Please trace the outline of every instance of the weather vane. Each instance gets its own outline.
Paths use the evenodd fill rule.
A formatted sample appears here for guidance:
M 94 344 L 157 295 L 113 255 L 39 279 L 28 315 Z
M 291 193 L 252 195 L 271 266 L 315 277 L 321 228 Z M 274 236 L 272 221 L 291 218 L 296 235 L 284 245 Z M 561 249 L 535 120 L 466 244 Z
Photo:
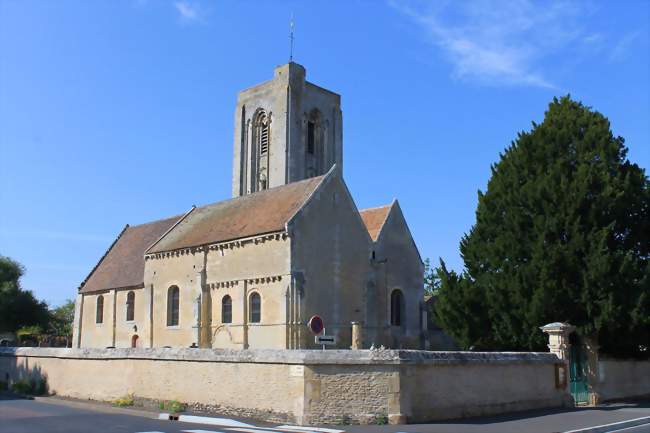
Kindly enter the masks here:
M 292 62 L 293 58 L 293 54 L 294 34 L 294 26 L 295 28 L 294 22 L 293 13 L 291 14 L 290 27 L 290 33 L 289 37 L 290 41 L 290 53 L 289 62 Z

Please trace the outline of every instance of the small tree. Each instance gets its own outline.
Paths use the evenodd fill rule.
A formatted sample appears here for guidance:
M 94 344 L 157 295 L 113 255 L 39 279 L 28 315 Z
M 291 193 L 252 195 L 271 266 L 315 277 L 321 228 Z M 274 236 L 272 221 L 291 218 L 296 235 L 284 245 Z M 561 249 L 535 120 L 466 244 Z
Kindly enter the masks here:
M 644 355 L 642 347 L 650 347 L 650 187 L 644 170 L 628 160 L 623 138 L 613 136 L 608 119 L 566 96 L 552 101 L 541 125 L 534 124 L 531 132 L 522 132 L 495 164 L 485 193 L 479 192 L 476 222 L 459 244 L 466 269 L 460 275 L 447 270 L 442 262 L 438 270 L 442 285 L 436 311 L 440 323 L 464 347 L 475 346 L 488 349 L 545 350 L 546 339 L 537 327 L 552 321 L 567 321 L 577 326 L 579 334 L 597 339 L 603 352 L 621 356 Z
M 51 319 L 49 329 L 49 334 L 59 337 L 65 337 L 67 342 L 72 337 L 72 328 L 74 317 L 74 312 L 75 304 L 73 300 L 67 300 L 64 304 L 51 310 Z

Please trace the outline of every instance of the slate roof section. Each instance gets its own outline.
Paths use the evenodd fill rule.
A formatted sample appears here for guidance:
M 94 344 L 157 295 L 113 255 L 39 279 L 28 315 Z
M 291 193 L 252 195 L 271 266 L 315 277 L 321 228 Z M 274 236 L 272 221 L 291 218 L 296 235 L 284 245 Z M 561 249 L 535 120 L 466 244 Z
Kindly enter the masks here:
M 146 250 L 180 220 L 182 215 L 135 226 L 126 226 L 119 236 L 79 288 L 79 293 L 88 293 L 117 288 L 131 288 L 142 287 L 144 283 L 144 254 Z
M 389 204 L 384 206 L 360 210 L 359 212 L 369 234 L 373 242 L 377 240 L 383 226 L 393 204 Z
M 256 235 L 281 231 L 285 229 L 285 225 L 304 204 L 322 181 L 326 175 L 295 182 L 197 208 L 190 213 L 168 233 L 147 251 L 148 254 L 171 251 L 249 237 Z

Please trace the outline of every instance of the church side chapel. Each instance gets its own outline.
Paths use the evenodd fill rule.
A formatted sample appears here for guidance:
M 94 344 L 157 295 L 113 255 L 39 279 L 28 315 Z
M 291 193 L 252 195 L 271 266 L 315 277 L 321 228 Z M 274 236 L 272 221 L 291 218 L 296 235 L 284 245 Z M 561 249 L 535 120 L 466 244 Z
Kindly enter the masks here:
M 232 188 L 233 198 L 200 207 L 192 207 L 183 214 L 140 225 L 125 227 L 77 290 L 73 339 L 75 347 L 166 347 L 307 349 L 319 348 L 306 325 L 310 317 L 318 314 L 324 321 L 327 334 L 336 336 L 336 348 L 349 349 L 352 343 L 352 321 L 361 324 L 362 347 L 425 348 L 426 316 L 423 304 L 423 264 L 398 201 L 376 208 L 358 210 L 343 178 L 342 117 L 339 95 L 306 81 L 306 70 L 292 61 L 275 69 L 273 79 L 239 93 L 236 107 Z

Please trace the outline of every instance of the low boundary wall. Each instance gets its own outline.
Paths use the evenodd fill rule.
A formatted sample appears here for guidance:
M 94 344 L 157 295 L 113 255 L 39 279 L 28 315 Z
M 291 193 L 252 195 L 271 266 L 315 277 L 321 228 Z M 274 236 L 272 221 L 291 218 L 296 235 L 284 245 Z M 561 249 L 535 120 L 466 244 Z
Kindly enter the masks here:
M 597 384 L 591 388 L 598 393 L 598 398 L 602 401 L 639 398 L 646 398 L 650 397 L 650 360 L 624 360 L 603 358 L 598 361 L 598 374 L 596 378 Z
M 204 349 L 72 349 L 45 348 L 1 348 L 0 353 L 0 380 L 10 380 L 46 378 L 50 391 L 62 396 L 107 401 L 129 394 L 148 400 L 179 400 L 196 409 L 277 421 L 289 421 L 301 424 L 354 422 L 364 423 L 389 421 L 393 423 L 419 422 L 560 406 L 571 404 L 566 388 L 558 384 L 557 375 L 562 362 L 555 355 L 547 353 L 465 352 L 438 352 L 399 350 L 248 350 Z

